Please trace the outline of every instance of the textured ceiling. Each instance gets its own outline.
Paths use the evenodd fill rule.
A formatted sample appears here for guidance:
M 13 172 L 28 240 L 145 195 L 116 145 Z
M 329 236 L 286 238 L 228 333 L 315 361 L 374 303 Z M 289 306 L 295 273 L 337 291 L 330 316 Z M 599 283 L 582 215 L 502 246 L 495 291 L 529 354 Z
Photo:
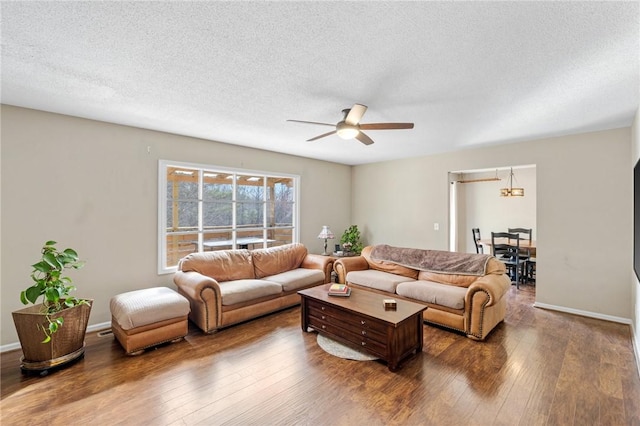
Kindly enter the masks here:
M 2 2 L 2 103 L 71 115 L 348 164 L 358 164 L 458 150 L 477 146 L 630 126 L 639 101 L 640 11 L 638 2 L 168 2 Z M 370 146 L 332 136 L 311 143 L 305 141 L 332 128 L 285 122 L 294 119 L 335 123 L 341 119 L 341 110 L 359 102 L 370 107 L 361 122 L 415 122 L 414 130 L 367 131 L 376 143 Z

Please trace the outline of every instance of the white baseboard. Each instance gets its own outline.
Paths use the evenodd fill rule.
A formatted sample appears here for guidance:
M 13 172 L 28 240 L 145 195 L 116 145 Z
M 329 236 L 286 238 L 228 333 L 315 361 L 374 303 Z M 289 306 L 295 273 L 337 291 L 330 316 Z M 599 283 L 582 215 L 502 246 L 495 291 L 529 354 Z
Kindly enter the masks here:
M 631 319 L 601 314 L 588 311 L 579 310 L 565 307 L 535 302 L 533 305 L 534 307 L 568 313 L 581 316 L 604 320 L 623 324 L 632 325 Z
M 111 327 L 111 322 L 105 322 L 103 323 L 91 325 L 87 327 L 87 333 L 107 329 Z M 13 350 L 20 349 L 21 347 L 19 342 L 17 342 L 4 345 L 0 346 L 0 353 L 7 352 Z
M 636 338 L 637 334 L 633 323 L 631 325 L 632 336 L 632 340 L 635 357 L 638 375 L 640 378 L 640 343 Z
M 21 347 L 19 342 L 15 342 L 17 343 L 12 343 L 5 345 L 0 346 L 0 353 L 2 353 L 18 349 Z
M 92 332 L 99 331 L 111 328 L 111 321 L 88 326 L 87 331 L 88 332 Z

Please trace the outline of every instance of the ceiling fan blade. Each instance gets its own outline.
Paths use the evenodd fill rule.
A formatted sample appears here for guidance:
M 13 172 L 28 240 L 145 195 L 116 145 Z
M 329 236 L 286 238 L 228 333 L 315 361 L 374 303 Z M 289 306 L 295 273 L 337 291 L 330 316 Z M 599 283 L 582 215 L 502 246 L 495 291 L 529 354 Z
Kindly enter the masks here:
M 332 135 L 336 133 L 336 130 L 329 132 L 315 137 L 307 140 L 308 141 L 314 141 L 319 139 L 322 138 Z
M 293 120 L 289 119 L 285 121 L 292 122 L 294 122 L 308 124 L 312 124 L 330 126 L 335 127 L 335 124 L 326 123 L 318 122 L 307 121 L 297 120 Z
M 354 104 L 345 118 L 345 123 L 352 125 L 358 124 L 367 109 L 367 106 L 359 104 Z
M 360 124 L 359 127 L 364 130 L 377 130 L 398 129 L 411 129 L 414 127 L 414 123 L 368 123 L 366 124 Z
M 374 143 L 374 141 L 369 137 L 365 134 L 361 132 L 357 132 L 359 133 L 354 137 L 361 142 L 366 145 L 370 145 Z

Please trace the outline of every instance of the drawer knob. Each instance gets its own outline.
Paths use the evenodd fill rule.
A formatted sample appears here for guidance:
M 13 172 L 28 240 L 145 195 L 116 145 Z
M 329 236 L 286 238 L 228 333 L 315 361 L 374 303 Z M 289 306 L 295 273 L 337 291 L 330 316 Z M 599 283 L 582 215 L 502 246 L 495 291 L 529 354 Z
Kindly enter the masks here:
M 365 320 L 361 320 L 361 324 L 364 325 L 366 324 L 366 321 Z
M 322 325 L 322 329 L 326 329 L 326 326 L 324 325 Z
M 361 342 L 362 347 L 363 346 L 366 346 L 366 342 Z
M 366 335 L 367 334 L 365 330 L 364 329 L 361 333 L 362 335 Z
M 322 318 L 323 320 L 326 319 L 326 316 L 322 315 Z
M 321 308 L 324 312 L 325 308 L 323 305 Z

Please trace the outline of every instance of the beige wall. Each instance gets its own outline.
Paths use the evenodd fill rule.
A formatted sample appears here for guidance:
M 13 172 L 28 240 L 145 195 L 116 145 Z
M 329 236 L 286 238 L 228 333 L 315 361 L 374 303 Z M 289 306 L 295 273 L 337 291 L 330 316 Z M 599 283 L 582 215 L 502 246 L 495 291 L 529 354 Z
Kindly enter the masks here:
M 1 115 L 2 220 L 1 225 L 1 346 L 17 342 L 10 312 L 23 307 L 19 301 L 19 292 L 30 284 L 30 265 L 37 261 L 41 245 L 49 238 L 58 241 L 60 246 L 75 248 L 87 263 L 84 269 L 69 273 L 78 287 L 77 296 L 95 299 L 89 326 L 110 321 L 109 300 L 116 293 L 154 286 L 172 286 L 172 275 L 157 275 L 157 201 L 158 159 L 164 159 L 274 172 L 297 174 L 301 176 L 300 239 L 312 252 L 321 253 L 323 241 L 316 239 L 322 225 L 328 225 L 338 234 L 350 225 L 350 184 L 351 167 L 347 166 L 191 138 L 2 105 Z
M 508 165 L 535 164 L 537 180 L 537 242 L 538 248 L 537 303 L 629 320 L 632 315 L 629 266 L 632 262 L 631 210 L 632 204 L 629 164 L 631 128 L 613 130 L 510 144 L 382 163 L 356 166 L 353 171 L 353 221 L 364 229 L 368 243 L 382 243 L 444 250 L 448 250 L 448 171 L 492 168 Z M 435 221 L 441 225 L 438 232 L 432 227 Z

